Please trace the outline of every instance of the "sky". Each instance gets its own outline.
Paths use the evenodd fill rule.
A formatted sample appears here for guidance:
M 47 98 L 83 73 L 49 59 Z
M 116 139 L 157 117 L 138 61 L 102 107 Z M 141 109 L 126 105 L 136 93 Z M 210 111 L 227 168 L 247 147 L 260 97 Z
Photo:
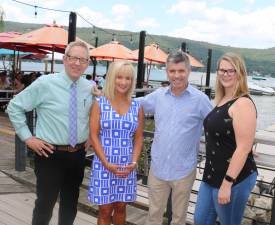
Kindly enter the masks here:
M 247 48 L 259 48 L 261 49 L 275 47 L 275 0 L 135 0 L 33 0 L 19 0 L 22 2 L 43 7 L 77 12 L 88 21 L 96 26 L 106 28 L 132 31 L 137 32 L 144 30 L 149 34 L 162 35 L 185 38 L 198 41 L 202 41 L 227 46 Z M 0 6 L 5 10 L 5 20 L 10 21 L 29 23 L 37 23 L 50 24 L 55 20 L 57 24 L 68 26 L 69 20 L 69 13 L 67 13 L 37 9 L 37 16 L 35 16 L 35 11 L 34 7 L 26 6 L 11 0 L 0 0 Z M 78 16 L 77 21 L 77 27 L 90 27 L 92 26 Z

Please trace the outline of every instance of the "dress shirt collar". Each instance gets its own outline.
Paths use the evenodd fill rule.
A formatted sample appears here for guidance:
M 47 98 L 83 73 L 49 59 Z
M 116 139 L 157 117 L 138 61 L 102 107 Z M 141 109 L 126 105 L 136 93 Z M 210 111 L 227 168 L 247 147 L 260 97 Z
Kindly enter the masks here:
M 68 87 L 72 86 L 71 85 L 74 81 L 73 82 L 67 74 L 66 74 L 65 70 L 60 73 L 60 74 L 65 81 L 65 85 Z M 76 82 L 77 86 L 79 82 L 79 79 L 77 79 Z
M 191 88 L 192 90 L 192 88 L 190 84 L 188 83 L 187 88 L 185 90 L 184 89 L 180 95 L 181 97 L 185 92 L 191 94 L 192 92 Z M 167 94 L 174 95 L 172 91 L 172 87 L 173 86 L 169 85 L 166 90 L 165 93 Z

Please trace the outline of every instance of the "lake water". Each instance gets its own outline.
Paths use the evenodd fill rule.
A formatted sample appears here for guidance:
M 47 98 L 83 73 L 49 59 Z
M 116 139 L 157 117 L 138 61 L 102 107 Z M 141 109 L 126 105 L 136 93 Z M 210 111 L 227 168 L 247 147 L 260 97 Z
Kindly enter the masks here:
M 275 124 L 275 96 L 256 96 L 252 95 L 252 97 L 255 102 L 257 108 L 258 114 L 257 125 L 257 129 L 262 129 L 266 128 L 271 125 Z M 32 70 L 37 71 L 44 71 L 45 67 L 45 63 L 27 62 L 22 62 L 22 71 L 30 71 Z M 199 84 L 205 84 L 205 73 L 199 72 L 191 72 L 189 79 L 190 83 Z M 155 80 L 165 80 L 167 79 L 165 70 L 152 69 L 150 75 L 150 79 Z M 106 68 L 102 66 L 97 66 L 97 74 L 102 75 L 106 73 Z M 210 81 L 210 86 L 214 88 L 216 78 L 216 74 L 211 74 Z M 55 64 L 54 67 L 56 72 L 63 71 L 63 64 Z M 91 74 L 93 70 L 93 66 L 89 66 L 85 73 L 87 74 Z M 273 83 L 275 84 L 275 78 L 268 78 L 266 82 Z M 3 67 L 0 59 L 0 69 Z M 50 70 L 50 62 L 48 65 L 48 70 Z M 248 80 L 251 80 L 250 76 Z

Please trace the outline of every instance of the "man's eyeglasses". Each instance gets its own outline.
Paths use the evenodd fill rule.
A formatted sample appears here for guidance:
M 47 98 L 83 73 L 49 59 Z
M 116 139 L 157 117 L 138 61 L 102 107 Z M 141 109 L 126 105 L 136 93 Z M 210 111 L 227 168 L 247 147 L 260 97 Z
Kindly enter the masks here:
M 217 71 L 218 75 L 225 75 L 223 74 L 227 73 L 227 75 L 232 76 L 236 73 L 236 70 L 234 69 L 227 69 L 229 70 L 222 69 L 218 69 Z
M 76 63 L 78 60 L 80 64 L 85 64 L 89 62 L 89 59 L 85 58 L 80 58 L 75 56 L 71 56 L 67 54 L 68 55 L 66 55 L 69 61 L 75 63 Z

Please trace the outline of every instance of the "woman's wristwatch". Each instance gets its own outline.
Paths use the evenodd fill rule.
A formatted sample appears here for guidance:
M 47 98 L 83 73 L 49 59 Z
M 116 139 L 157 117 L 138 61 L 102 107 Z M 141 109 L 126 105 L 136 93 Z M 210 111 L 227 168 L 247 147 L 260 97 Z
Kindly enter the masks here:
M 229 182 L 233 183 L 233 185 L 236 181 L 237 180 L 228 175 L 225 175 L 224 179 Z

